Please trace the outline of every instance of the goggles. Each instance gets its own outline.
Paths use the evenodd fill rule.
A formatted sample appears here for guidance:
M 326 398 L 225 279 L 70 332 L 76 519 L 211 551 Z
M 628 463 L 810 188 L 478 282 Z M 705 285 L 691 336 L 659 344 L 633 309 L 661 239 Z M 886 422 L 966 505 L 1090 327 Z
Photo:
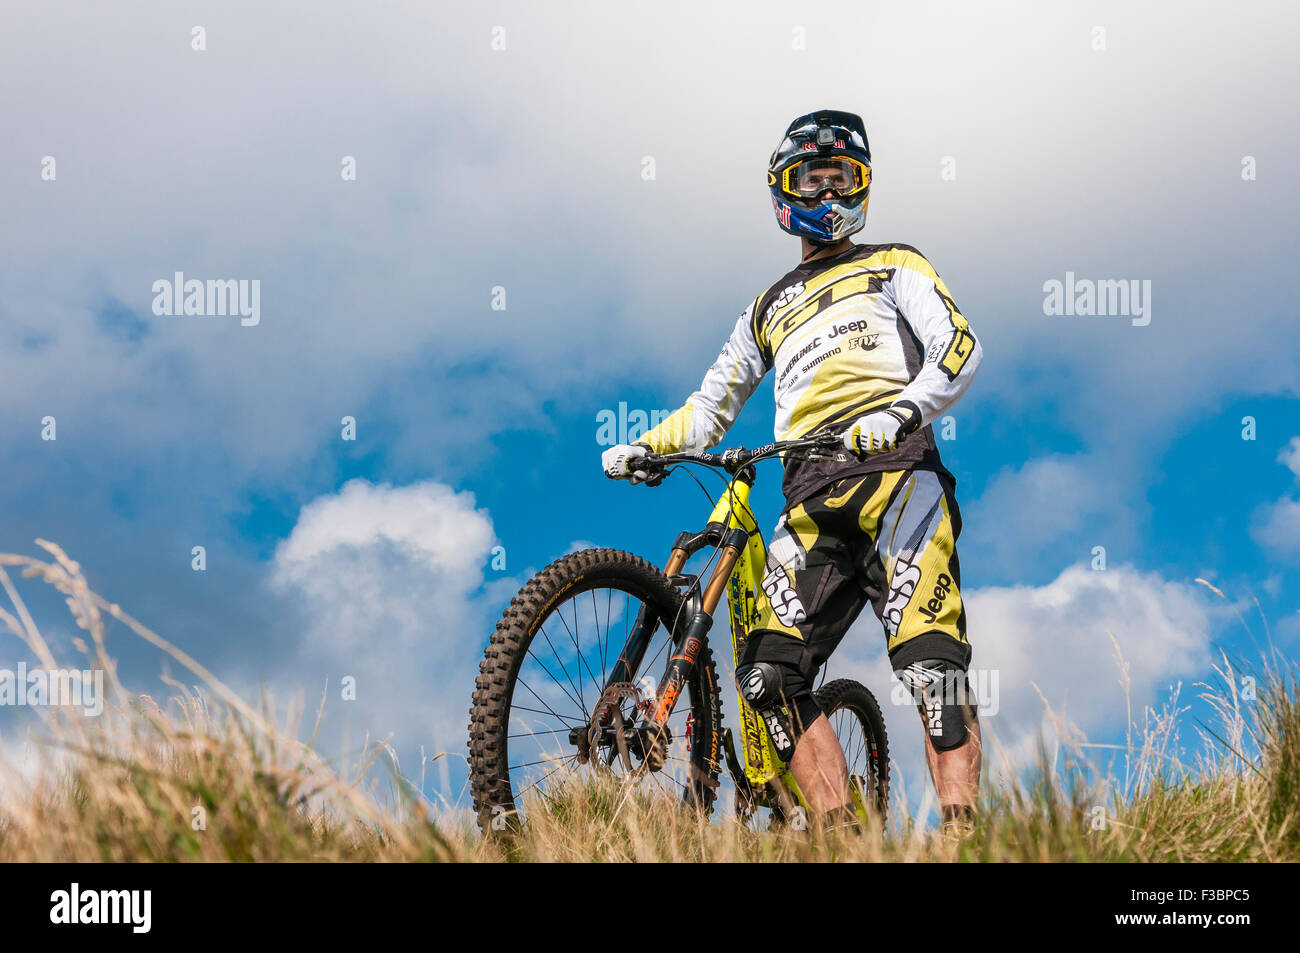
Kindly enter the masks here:
M 769 185 L 774 186 L 786 197 L 800 201 L 814 200 L 828 190 L 839 198 L 850 198 L 869 189 L 871 171 L 869 166 L 849 156 L 810 156 L 777 173 L 769 173 Z

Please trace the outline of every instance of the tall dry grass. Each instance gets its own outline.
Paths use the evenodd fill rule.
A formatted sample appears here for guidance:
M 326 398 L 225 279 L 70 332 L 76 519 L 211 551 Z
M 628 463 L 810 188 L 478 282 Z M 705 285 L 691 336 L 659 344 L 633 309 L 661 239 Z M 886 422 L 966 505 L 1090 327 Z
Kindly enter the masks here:
M 420 798 L 417 786 L 393 774 L 382 743 L 373 745 L 346 775 L 299 740 L 296 716 L 276 717 L 268 699 L 249 705 L 181 650 L 90 590 L 79 566 L 54 544 L 38 541 L 48 559 L 0 553 L 0 582 L 10 606 L 0 609 L 0 626 L 19 638 L 43 668 L 63 668 L 54 657 L 5 566 L 57 588 L 85 636 L 74 643 L 89 665 L 105 671 L 106 709 L 96 718 L 56 708 L 32 708 L 35 720 L 19 748 L 0 761 L 0 860 L 73 861 L 896 861 L 1300 861 L 1300 692 L 1294 667 L 1273 655 L 1256 673 L 1258 696 L 1243 700 L 1238 690 L 1242 668 L 1223 657 L 1214 682 L 1198 686 L 1215 713 L 1215 724 L 1196 726 L 1204 745 L 1194 764 L 1184 764 L 1173 754 L 1184 708 L 1176 697 L 1148 717 L 1121 752 L 1122 766 L 1097 767 L 1097 750 L 1064 723 L 1057 723 L 1058 752 L 1042 752 L 1036 773 L 985 789 L 977 836 L 957 843 L 905 821 L 861 834 L 826 837 L 788 829 L 759 831 L 719 811 L 711 818 L 617 782 L 570 779 L 545 806 L 532 803 L 525 832 L 511 840 L 478 837 L 468 811 L 438 810 Z M 173 658 L 198 680 L 195 690 L 169 680 L 175 696 L 160 704 L 121 685 L 104 636 L 111 618 Z

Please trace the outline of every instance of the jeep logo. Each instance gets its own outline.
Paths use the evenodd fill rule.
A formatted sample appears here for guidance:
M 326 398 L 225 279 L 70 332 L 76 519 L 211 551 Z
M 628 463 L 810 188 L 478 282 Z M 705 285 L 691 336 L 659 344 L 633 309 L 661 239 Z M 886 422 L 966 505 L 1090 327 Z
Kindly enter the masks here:
M 934 624 L 948 596 L 952 591 L 952 579 L 945 573 L 941 573 L 928 601 L 920 607 L 920 611 L 930 624 Z

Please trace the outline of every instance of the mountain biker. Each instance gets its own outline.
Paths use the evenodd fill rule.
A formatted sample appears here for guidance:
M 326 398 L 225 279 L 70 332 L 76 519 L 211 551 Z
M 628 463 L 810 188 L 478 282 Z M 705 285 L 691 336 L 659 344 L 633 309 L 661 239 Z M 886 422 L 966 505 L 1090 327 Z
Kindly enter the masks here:
M 789 764 L 810 806 L 830 827 L 855 824 L 844 754 L 813 694 L 816 674 L 868 602 L 884 625 L 891 666 L 913 695 L 925 727 L 926 760 L 940 801 L 944 833 L 962 836 L 972 832 L 981 758 L 980 731 L 966 677 L 970 658 L 955 542 L 962 526 L 951 475 L 942 463 L 930 426 L 966 391 L 981 361 L 981 347 L 935 270 L 917 249 L 903 244 L 856 245 L 848 237 L 863 228 L 871 179 L 871 158 L 863 121 L 856 114 L 822 109 L 793 120 L 768 163 L 768 185 L 779 226 L 802 241 L 801 262 L 756 298 L 738 319 L 719 356 L 687 403 L 633 444 L 611 447 L 601 458 L 607 476 L 641 482 L 649 475 L 636 464 L 643 454 L 699 451 L 717 445 L 767 371 L 775 371 L 776 440 L 824 432 L 842 433 L 847 452 L 812 460 L 786 456 L 783 489 L 787 501 L 772 536 L 757 619 L 736 670 L 737 686 L 752 708 L 794 740 L 778 752 Z

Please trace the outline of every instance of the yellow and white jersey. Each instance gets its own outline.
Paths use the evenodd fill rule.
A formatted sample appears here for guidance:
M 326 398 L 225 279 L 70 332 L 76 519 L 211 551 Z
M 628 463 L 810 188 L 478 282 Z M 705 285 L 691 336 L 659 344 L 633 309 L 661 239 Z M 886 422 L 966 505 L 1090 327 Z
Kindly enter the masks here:
M 858 460 L 848 455 L 839 462 L 787 461 L 785 494 L 791 502 L 848 473 L 908 469 L 944 471 L 929 425 L 962 395 L 980 364 L 981 347 L 930 262 L 911 245 L 857 245 L 842 254 L 798 266 L 760 295 L 743 314 L 700 386 L 683 407 L 638 440 L 660 453 L 704 450 L 716 445 L 734 422 L 742 406 L 769 370 L 775 371 L 775 440 L 789 439 L 824 430 L 839 432 L 864 412 L 901 400 L 909 401 L 922 411 L 922 430 L 908 438 L 898 450 Z

